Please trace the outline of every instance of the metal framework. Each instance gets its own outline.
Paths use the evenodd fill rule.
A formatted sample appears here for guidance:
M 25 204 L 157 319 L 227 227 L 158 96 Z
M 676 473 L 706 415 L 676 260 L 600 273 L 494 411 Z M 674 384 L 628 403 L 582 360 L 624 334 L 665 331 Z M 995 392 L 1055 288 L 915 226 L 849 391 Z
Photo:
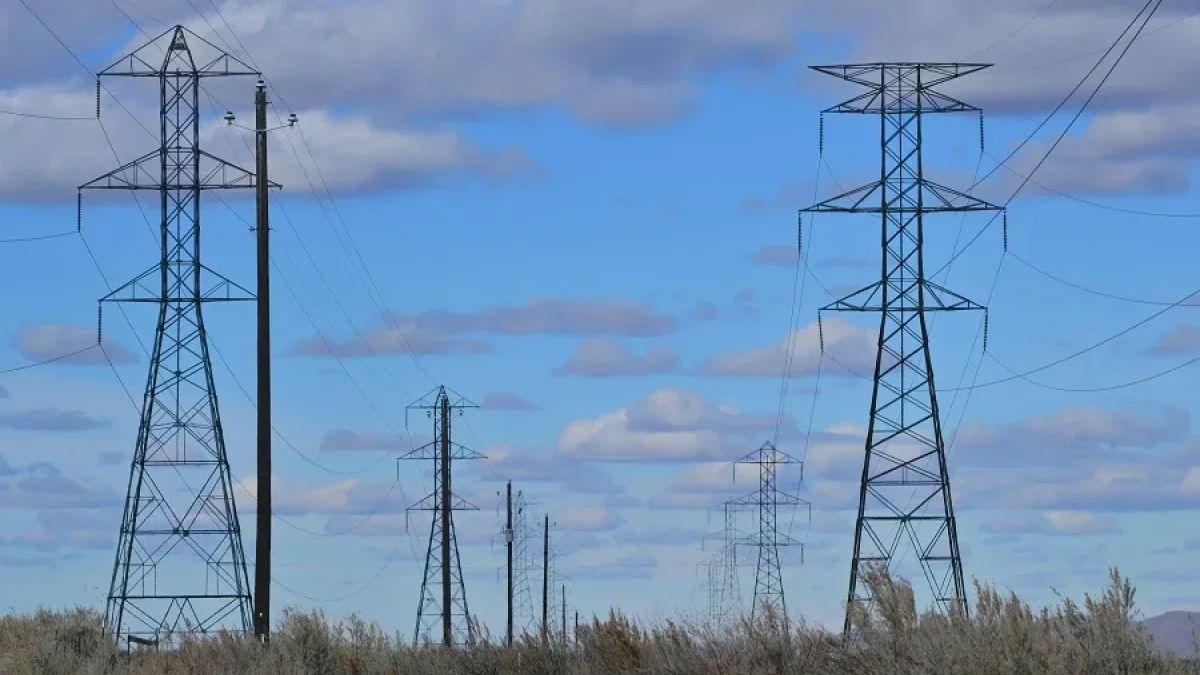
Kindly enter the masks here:
M 447 647 L 474 643 L 474 632 L 468 607 L 453 519 L 453 511 L 478 510 L 474 506 L 453 493 L 452 478 L 453 460 L 479 459 L 485 457 L 453 441 L 451 418 L 465 409 L 479 407 L 443 386 L 408 406 L 408 410 L 424 410 L 433 421 L 433 441 L 402 455 L 401 460 L 432 460 L 434 467 L 434 491 L 408 509 L 432 512 L 430 534 L 412 644 L 417 645 L 423 637 L 429 642 L 437 624 L 441 624 L 442 644 Z
M 513 513 L 514 518 L 513 531 L 514 634 L 532 635 L 537 633 L 539 615 L 534 602 L 533 588 L 531 584 L 531 572 L 539 568 L 535 559 L 536 550 L 529 543 L 538 540 L 540 536 L 530 519 L 530 507 L 537 503 L 522 491 L 518 491 L 514 496 Z
M 705 537 L 705 541 L 718 537 L 721 542 L 721 549 L 703 563 L 706 569 L 709 610 L 709 618 L 717 625 L 725 625 L 740 618 L 742 613 L 742 600 L 739 569 L 744 564 L 737 551 L 738 542 L 746 539 L 747 535 L 737 527 L 737 513 L 748 510 L 748 506 L 735 500 L 728 500 L 720 506 L 723 513 L 724 523 L 722 530 Z
M 252 293 L 203 265 L 200 256 L 201 191 L 255 188 L 255 174 L 200 149 L 199 90 L 203 77 L 258 76 L 258 72 L 181 26 L 175 26 L 98 74 L 102 76 L 157 79 L 160 93 L 160 147 L 78 188 L 81 211 L 83 190 L 148 190 L 160 195 L 160 260 L 142 274 L 100 299 L 104 302 L 152 303 L 158 306 L 158 318 L 107 605 L 106 622 L 115 639 L 133 644 L 159 644 L 180 633 L 209 634 L 226 627 L 246 631 L 252 627 L 250 589 L 202 311 L 205 302 L 254 301 Z M 198 62 L 188 41 L 217 55 Z M 153 48 L 165 53 L 160 61 L 148 54 Z
M 770 611 L 779 619 L 786 622 L 787 612 L 778 547 L 798 546 L 803 555 L 803 545 L 787 534 L 777 531 L 777 515 L 779 506 L 808 506 L 808 502 L 796 496 L 779 491 L 777 484 L 778 466 L 782 464 L 800 464 L 798 460 L 779 450 L 770 442 L 765 442 L 760 448 L 735 462 L 735 471 L 737 464 L 758 465 L 759 490 L 726 503 L 726 515 L 729 519 L 731 511 L 754 508 L 758 516 L 757 533 L 733 538 L 733 546 L 751 546 L 758 549 L 758 556 L 751 619 L 760 616 L 760 612 Z
M 823 111 L 830 113 L 869 114 L 880 116 L 880 180 L 836 196 L 801 211 L 881 214 L 881 279 L 829 305 L 821 310 L 881 313 L 877 352 L 844 628 L 849 636 L 854 612 L 869 609 L 873 599 L 860 580 L 864 565 L 890 565 L 905 534 L 917 555 L 937 605 L 946 610 L 952 605 L 968 610 L 926 322 L 928 311 L 984 310 L 982 306 L 927 279 L 923 260 L 924 214 L 996 211 L 1003 208 L 926 179 L 922 159 L 922 117 L 928 113 L 978 112 L 982 111 L 935 90 L 940 84 L 987 68 L 984 64 L 932 63 L 872 63 L 816 67 L 812 69 L 868 88 L 866 92 Z

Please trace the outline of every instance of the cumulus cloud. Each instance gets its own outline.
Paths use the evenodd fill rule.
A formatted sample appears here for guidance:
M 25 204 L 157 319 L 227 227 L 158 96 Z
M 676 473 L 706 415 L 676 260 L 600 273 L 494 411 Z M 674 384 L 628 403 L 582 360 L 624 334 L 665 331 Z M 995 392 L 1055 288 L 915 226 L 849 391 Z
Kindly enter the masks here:
M 764 246 L 757 251 L 753 257 L 753 262 L 759 265 L 794 267 L 799 261 L 799 255 L 798 250 L 795 246 L 774 244 Z
M 943 85 L 940 90 L 994 114 L 1029 114 L 1049 111 L 1076 85 L 1133 18 L 1142 4 L 1126 0 L 1097 3 L 1059 2 L 1052 7 L 1030 0 L 988 6 L 965 0 L 899 7 L 881 0 L 855 0 L 833 12 L 814 12 L 811 29 L 837 30 L 854 26 L 858 43 L 850 61 L 944 61 L 953 53 L 965 57 L 992 43 L 987 59 L 996 66 Z M 1200 34 L 1200 26 L 1187 7 L 1163 7 L 1088 107 L 1092 117 L 1074 126 L 1079 133 L 1066 137 L 1033 179 L 1053 189 L 1075 195 L 1115 193 L 1178 194 L 1190 185 L 1191 149 L 1198 139 L 1195 110 L 1200 104 L 1188 47 Z M 1014 173 L 1000 173 L 1011 188 L 1034 167 L 1066 119 L 1046 130 L 1047 139 L 1028 145 L 1008 166 Z M 814 72 L 802 84 L 826 93 L 830 104 L 855 96 L 855 88 Z M 1102 75 L 1096 74 L 1067 108 L 1077 107 Z M 1007 148 L 989 151 L 997 157 L 1007 154 Z M 1104 73 L 1116 57 L 1110 56 L 1100 71 Z M 1025 189 L 1034 194 L 1039 189 L 1032 183 Z
M 491 350 L 490 344 L 481 340 L 461 337 L 465 334 L 481 334 L 510 336 L 543 335 L 594 337 L 647 337 L 664 335 L 677 329 L 678 319 L 640 303 L 621 300 L 534 298 L 520 306 L 499 306 L 472 313 L 432 310 L 416 314 L 391 313 L 378 319 L 378 328 L 367 331 L 357 339 L 341 341 L 321 335 L 306 339 L 293 346 L 291 354 L 303 356 L 369 356 L 412 352 L 418 354 L 484 353 Z
M 396 482 L 364 479 L 346 479 L 324 483 L 302 483 L 272 479 L 272 508 L 282 515 L 289 516 L 323 515 L 354 515 L 402 513 L 406 507 L 396 487 Z M 255 476 L 251 475 L 240 480 L 234 487 L 241 508 L 252 509 L 256 499 L 257 485 Z
M 847 368 L 859 372 L 873 371 L 878 337 L 878 329 L 853 324 L 838 318 L 823 319 L 820 325 L 815 321 L 791 333 L 791 337 L 769 346 L 715 356 L 700 367 L 700 374 L 717 377 L 780 377 L 787 361 L 790 345 L 791 359 L 790 373 L 792 377 L 803 377 L 815 374 L 821 362 L 821 335 L 823 331 L 826 352 Z M 841 369 L 829 369 L 830 374 L 846 372 Z
M 510 148 L 480 149 L 450 129 L 396 127 L 414 120 L 444 120 L 498 109 L 560 107 L 584 121 L 606 125 L 637 126 L 675 120 L 694 100 L 701 77 L 711 71 L 779 62 L 792 52 L 802 11 L 784 0 L 754 0 L 736 9 L 712 0 L 670 0 L 651 9 L 630 1 L 563 8 L 532 0 L 514 2 L 407 0 L 398 4 L 353 0 L 333 6 L 313 0 L 232 0 L 199 16 L 180 3 L 152 0 L 139 6 L 162 21 L 180 22 L 217 45 L 255 45 L 253 53 L 245 58 L 271 78 L 275 108 L 299 113 L 306 138 L 332 188 L 346 190 L 418 185 L 453 172 L 502 177 L 529 167 L 524 153 Z M 110 169 L 111 152 L 96 124 L 9 119 L 21 129 L 0 137 L 24 162 L 5 175 L 8 194 L 17 199 L 69 198 L 71 185 Z M 66 78 L 78 68 L 57 49 L 48 49 L 44 32 L 26 12 L 11 9 L 0 15 L 7 44 L 24 55 L 0 68 L 0 85 L 13 89 L 0 97 L 5 108 L 88 118 L 93 106 L 90 87 Z M 109 47 L 112 37 L 128 30 L 127 18 L 113 9 L 60 7 L 61 0 L 51 0 L 39 10 L 56 17 L 55 29 L 70 44 L 95 51 Z M 111 102 L 106 108 L 106 125 L 117 148 L 128 148 L 148 135 Z M 110 85 L 139 119 L 152 118 L 154 89 Z M 278 180 L 306 183 L 291 153 L 275 152 L 271 158 Z M 223 108 L 249 91 L 212 81 L 208 87 Z M 95 70 L 146 41 L 137 34 L 113 54 L 91 64 Z M 205 134 L 232 133 L 217 120 Z M 193 39 L 195 51 L 207 50 Z
M 1028 466 L 1036 464 L 1062 465 L 1069 462 L 1131 459 L 1151 448 L 1179 442 L 1185 438 L 1190 426 L 1189 416 L 1185 410 L 1166 408 L 1151 414 L 1077 406 L 1071 406 L 1052 413 L 1035 415 L 1019 422 L 1002 425 L 965 424 L 958 432 L 955 461 L 970 466 Z
M 38 512 L 33 527 L 20 535 L 7 539 L 0 539 L 0 544 L 16 547 L 30 548 L 48 552 L 84 549 L 108 549 L 115 545 L 115 537 L 120 525 L 120 512 L 115 510 L 73 510 L 47 509 Z
M 472 176 L 489 180 L 504 179 L 541 171 L 527 154 L 515 148 L 484 149 L 449 128 L 399 129 L 380 127 L 361 115 L 350 113 L 336 115 L 324 109 L 296 110 L 302 129 L 280 131 L 292 135 L 292 144 L 270 154 L 272 180 L 292 189 L 305 188 L 320 175 L 331 190 L 346 192 L 423 187 L 432 182 L 458 176 Z M 158 142 L 145 128 L 156 130 L 156 104 L 119 85 L 119 105 L 109 98 L 103 112 L 104 131 L 94 123 L 54 121 L 7 116 L 0 120 L 0 136 L 15 153 L 25 149 L 23 162 L 0 162 L 0 175 L 6 179 L 0 194 L 10 200 L 29 202 L 64 201 L 73 198 L 76 186 L 87 183 L 154 149 Z M 94 107 L 94 90 L 75 83 L 42 83 L 0 91 L 0 105 L 11 110 L 34 110 L 47 115 L 75 115 Z M 253 158 L 240 135 L 248 133 L 219 119 L 224 110 L 210 110 L 206 100 L 201 106 L 202 125 L 201 147 L 244 169 L 253 170 Z M 237 114 L 238 119 L 253 121 L 252 109 Z M 84 199 L 104 198 L 92 190 Z M 153 164 L 145 177 L 155 176 Z M 283 150 L 296 146 L 297 153 Z M 143 94 L 157 93 L 152 87 Z
M 511 392 L 488 392 L 479 407 L 484 410 L 525 411 L 532 411 L 541 409 L 537 405 Z
M 590 339 L 580 343 L 575 352 L 567 362 L 555 368 L 553 374 L 563 376 L 604 377 L 623 376 L 640 376 L 671 373 L 679 367 L 679 354 L 672 349 L 662 346 L 650 346 L 643 355 L 638 355 L 626 344 L 610 340 L 598 339 Z
M 107 365 L 106 355 L 116 366 L 136 362 L 136 356 L 125 347 L 105 339 L 103 343 L 103 351 L 98 348 L 96 329 L 66 324 L 35 324 L 22 329 L 15 338 L 14 345 L 25 358 L 34 362 L 54 360 L 60 364 L 91 365 Z
M 999 517 L 982 525 L 981 530 L 988 533 L 1005 535 L 1016 534 L 1051 534 L 1064 535 L 1115 534 L 1120 532 L 1115 519 L 1110 515 L 1101 515 L 1085 511 L 1052 511 L 1036 513 L 1018 513 Z
M 625 523 L 625 518 L 615 511 L 601 506 L 571 506 L 555 512 L 553 517 L 556 527 L 575 532 L 611 532 Z
M 89 485 L 82 479 L 72 479 L 65 476 L 59 468 L 47 462 L 36 462 L 26 467 L 7 481 L 0 481 L 0 507 L 49 509 L 101 508 L 119 506 L 122 498 L 109 487 Z
M 31 410 L 0 413 L 0 428 L 25 431 L 74 432 L 88 431 L 106 428 L 112 425 L 109 420 L 96 419 L 81 411 L 75 410 L 61 410 L 53 408 L 44 408 Z
M 585 462 L 553 451 L 523 448 L 511 443 L 488 446 L 485 452 L 486 458 L 481 461 L 480 477 L 495 477 L 501 476 L 519 482 L 559 483 L 565 492 L 570 494 L 617 495 L 624 493 L 624 488 L 606 472 Z
M 1180 323 L 1158 339 L 1148 352 L 1152 355 L 1159 356 L 1172 356 L 1189 355 L 1200 349 L 1200 327 L 1190 323 Z
M 498 108 L 562 106 L 582 119 L 606 124 L 637 125 L 673 119 L 692 98 L 697 77 L 711 69 L 779 61 L 794 49 L 795 31 L 804 12 L 784 0 L 752 0 L 736 8 L 710 0 L 666 0 L 650 9 L 631 1 L 565 6 L 527 0 L 512 2 L 407 0 L 386 4 L 357 0 L 332 6 L 312 0 L 282 0 L 265 4 L 227 3 L 222 14 L 247 45 L 255 45 L 256 63 L 288 97 L 292 105 L 308 106 L 352 99 L 379 116 L 419 117 L 477 112 Z M 188 25 L 204 36 L 211 33 L 203 19 L 191 19 Z M 319 59 L 312 59 L 311 45 L 324 45 Z M 207 21 L 222 27 L 222 21 L 209 15 Z
M 734 459 L 761 445 L 763 435 L 774 432 L 776 414 L 748 415 L 732 406 L 717 404 L 691 391 L 669 388 L 659 390 L 633 405 L 590 419 L 574 420 L 563 427 L 558 440 L 559 450 L 567 456 L 594 461 L 660 462 Z M 785 416 L 780 426 L 783 437 L 796 433 L 794 420 Z

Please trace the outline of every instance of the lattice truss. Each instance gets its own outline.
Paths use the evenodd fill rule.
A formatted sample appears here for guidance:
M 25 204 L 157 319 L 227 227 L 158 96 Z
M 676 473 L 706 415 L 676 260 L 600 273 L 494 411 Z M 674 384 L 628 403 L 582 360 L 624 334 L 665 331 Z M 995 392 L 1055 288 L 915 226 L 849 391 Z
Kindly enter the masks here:
M 741 619 L 744 611 L 739 572 L 746 563 L 738 553 L 737 544 L 750 536 L 737 526 L 737 514 L 751 509 L 731 499 L 719 506 L 723 519 L 723 528 L 717 532 L 706 536 L 704 542 L 717 538 L 720 544 L 717 550 L 701 563 L 705 580 L 703 584 L 707 594 L 708 618 L 715 625 L 728 625 Z
M 453 441 L 451 420 L 465 409 L 478 407 L 444 387 L 440 387 L 408 407 L 408 410 L 423 410 L 433 421 L 433 441 L 404 454 L 401 459 L 431 461 L 434 467 L 434 489 L 431 493 L 410 507 L 410 511 L 431 511 L 430 535 L 420 593 L 413 639 L 414 645 L 424 641 L 438 641 L 447 645 L 472 644 L 474 639 L 454 524 L 453 512 L 478 509 L 477 507 L 453 493 L 452 470 L 454 461 L 484 458 L 480 454 Z
M 822 112 L 878 115 L 881 123 L 881 179 L 819 203 L 801 212 L 857 213 L 880 214 L 882 229 L 883 278 L 821 309 L 880 313 L 877 354 L 848 595 L 845 631 L 851 632 L 851 613 L 868 609 L 874 599 L 861 579 L 868 565 L 892 566 L 902 541 L 915 552 L 936 604 L 947 610 L 952 603 L 966 611 L 964 582 L 926 323 L 928 311 L 984 310 L 980 305 L 925 278 L 923 216 L 932 213 L 965 213 L 1002 210 L 994 205 L 925 178 L 922 160 L 923 114 L 980 111 L 933 89 L 941 84 L 983 69 L 985 65 L 941 63 L 873 63 L 814 67 L 818 71 L 867 87 L 866 92 Z
M 201 191 L 255 187 L 254 174 L 201 150 L 198 96 L 203 78 L 260 75 L 255 70 L 178 25 L 99 73 L 99 77 L 131 77 L 157 80 L 160 92 L 160 148 L 80 187 L 80 207 L 84 190 L 146 190 L 158 193 L 161 207 L 159 225 L 161 260 L 100 301 L 148 303 L 158 306 L 158 317 L 106 611 L 107 626 L 116 639 L 138 643 L 161 641 L 179 633 L 209 634 L 221 628 L 246 631 L 251 627 L 251 603 L 245 561 L 202 310 L 204 303 L 254 299 L 251 293 L 201 263 Z M 216 56 L 197 60 L 193 45 Z
M 513 525 L 514 545 L 513 549 L 514 615 L 514 634 L 538 635 L 540 616 L 540 605 L 536 604 L 534 598 L 532 576 L 540 567 L 537 561 L 537 544 L 542 540 L 531 517 L 531 508 L 536 502 L 520 490 L 514 497 L 513 510 Z
M 739 536 L 733 539 L 734 548 L 745 546 L 756 548 L 757 559 L 751 617 L 757 617 L 770 610 L 777 618 L 787 620 L 787 611 L 779 551 L 781 547 L 797 546 L 803 552 L 803 545 L 787 534 L 778 530 L 777 519 L 780 506 L 808 506 L 808 502 L 799 497 L 779 490 L 777 482 L 779 466 L 787 464 L 801 464 L 798 460 L 780 450 L 771 442 L 766 442 L 757 450 L 734 462 L 757 466 L 759 488 L 755 492 L 730 500 L 726 505 L 727 519 L 730 511 L 749 510 L 757 515 L 757 529 L 752 534 Z

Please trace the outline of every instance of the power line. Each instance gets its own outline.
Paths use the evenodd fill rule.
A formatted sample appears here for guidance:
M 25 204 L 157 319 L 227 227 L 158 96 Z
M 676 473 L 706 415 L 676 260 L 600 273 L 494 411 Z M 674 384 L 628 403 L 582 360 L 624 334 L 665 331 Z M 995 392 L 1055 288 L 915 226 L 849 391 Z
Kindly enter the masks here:
M 94 116 L 68 116 L 23 112 L 5 109 L 0 109 L 0 115 L 4 115 L 21 118 L 62 121 L 89 121 L 94 120 Z
M 1042 189 L 1069 200 L 1099 209 L 1126 214 L 1159 218 L 1180 219 L 1193 219 L 1200 218 L 1200 213 L 1180 213 L 1158 212 L 1119 207 L 1094 201 L 1053 188 L 1034 180 L 1030 176 L 1020 172 L 1002 162 L 997 166 L 1003 166 L 1004 169 Z M 995 160 L 997 159 L 989 153 L 988 156 Z
M 1058 4 L 1059 0 L 1052 0 L 1035 14 L 1003 37 L 981 50 L 962 60 L 964 61 L 972 61 L 982 55 L 1003 44 L 1024 30 Z
M 1103 55 L 1067 95 L 1000 163 L 972 185 L 970 191 L 986 180 L 1015 156 L 1070 100 L 1104 62 L 1110 53 L 1119 46 L 1123 37 L 1135 26 L 1146 11 L 1150 9 L 1142 23 L 1079 109 L 1039 161 L 1004 204 L 1006 208 L 1032 179 L 1037 170 L 1042 166 L 1093 101 L 1140 34 L 1142 30 L 1161 4 L 1162 0 L 1148 0 L 1145 4 Z M 1001 214 L 997 213 L 954 255 L 942 267 L 948 266 L 974 244 L 983 233 L 988 230 Z M 932 273 L 935 277 L 942 268 Z
M 1135 304 L 1173 307 L 1181 305 L 1178 301 L 1174 302 L 1144 299 L 1118 295 L 1111 293 L 1090 288 L 1065 279 L 1031 263 L 1010 250 L 1009 256 L 1034 271 L 1054 281 L 1079 291 L 1089 294 L 1108 299 Z
M 1105 50 L 1096 50 L 1052 62 L 1017 68 L 1004 68 L 1001 72 L 1008 73 L 1018 73 L 1025 72 L 1058 66 L 1062 65 L 1105 52 Z M 1200 15 L 1200 11 L 1194 11 L 1188 14 L 1145 33 L 1142 37 L 1147 37 L 1175 26 L 1183 22 Z
M 58 356 L 53 357 L 32 363 L 0 370 L 0 375 L 13 373 L 53 363 L 71 358 L 88 352 L 102 346 L 98 343 Z

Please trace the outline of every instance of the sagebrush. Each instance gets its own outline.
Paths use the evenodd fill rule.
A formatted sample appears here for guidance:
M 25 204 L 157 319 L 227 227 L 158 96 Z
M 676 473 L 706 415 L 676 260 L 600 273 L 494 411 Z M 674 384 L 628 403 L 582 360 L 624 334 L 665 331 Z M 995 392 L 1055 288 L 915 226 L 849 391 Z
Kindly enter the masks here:
M 1112 675 L 1200 675 L 1200 665 L 1153 651 L 1150 638 L 1136 621 L 1133 586 L 1112 569 L 1110 586 L 1098 599 L 1086 595 L 1082 605 L 1066 599 L 1057 608 L 1034 611 L 1014 594 L 1003 595 L 990 585 L 975 584 L 975 606 L 969 617 L 916 611 L 911 585 L 876 568 L 865 579 L 875 598 L 871 611 L 854 616 L 857 639 L 848 644 L 841 637 L 804 624 L 788 626 L 771 614 L 725 627 L 687 620 L 646 628 L 615 612 L 581 627 L 570 642 L 525 635 L 511 649 L 484 631 L 473 648 L 448 650 L 433 646 L 412 648 L 406 636 L 390 634 L 356 616 L 332 623 L 322 612 L 284 611 L 268 649 L 241 635 L 225 634 L 199 639 L 180 638 L 173 649 L 150 653 L 121 654 L 105 633 L 100 615 L 89 609 L 0 618 L 0 665 L 3 675 L 526 675 Z

